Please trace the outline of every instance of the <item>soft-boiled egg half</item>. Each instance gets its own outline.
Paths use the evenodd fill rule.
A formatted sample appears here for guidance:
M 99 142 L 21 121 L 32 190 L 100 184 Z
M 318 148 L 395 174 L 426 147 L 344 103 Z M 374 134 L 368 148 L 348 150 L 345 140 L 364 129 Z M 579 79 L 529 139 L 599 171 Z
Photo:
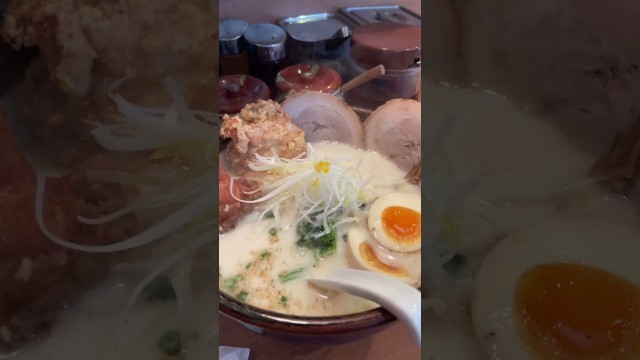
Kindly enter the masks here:
M 369 229 L 377 241 L 384 247 L 394 251 L 403 252 L 413 252 L 421 249 L 421 199 L 420 194 L 405 192 L 392 192 L 380 197 L 373 202 L 369 210 L 368 221 L 368 225 Z
M 392 192 L 377 198 L 371 205 L 367 218 L 367 227 L 357 223 L 348 229 L 347 236 L 349 260 L 352 266 L 368 270 L 386 274 L 413 286 L 419 287 L 421 279 L 421 201 L 420 194 L 404 192 Z
M 352 226 L 347 233 L 348 251 L 348 259 L 352 266 L 366 270 L 382 273 L 393 277 L 415 287 L 419 287 L 421 278 L 421 255 L 419 251 L 409 253 L 393 251 L 385 248 L 374 239 L 372 235 L 366 227 L 358 226 Z
M 620 225 L 577 220 L 543 224 L 511 237 L 497 245 L 486 257 L 476 276 L 476 290 L 472 304 L 472 317 L 476 333 L 491 358 L 497 360 L 530 359 L 615 360 L 640 359 L 640 231 Z

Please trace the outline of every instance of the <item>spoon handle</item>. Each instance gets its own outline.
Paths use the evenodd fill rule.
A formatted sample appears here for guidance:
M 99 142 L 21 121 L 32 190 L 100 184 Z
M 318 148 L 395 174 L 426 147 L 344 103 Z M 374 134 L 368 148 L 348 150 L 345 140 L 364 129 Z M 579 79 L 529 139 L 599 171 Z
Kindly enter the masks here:
M 375 79 L 385 74 L 385 69 L 383 65 L 379 65 L 374 67 L 357 76 L 350 81 L 345 84 L 341 87 L 341 92 L 344 93 L 349 91 L 356 87 Z
M 329 289 L 344 292 L 370 300 L 384 307 L 409 326 L 416 342 L 421 347 L 421 293 L 416 289 L 404 283 L 387 276 L 368 271 L 345 268 L 338 268 L 330 271 L 326 276 L 310 278 L 307 280 L 315 285 Z

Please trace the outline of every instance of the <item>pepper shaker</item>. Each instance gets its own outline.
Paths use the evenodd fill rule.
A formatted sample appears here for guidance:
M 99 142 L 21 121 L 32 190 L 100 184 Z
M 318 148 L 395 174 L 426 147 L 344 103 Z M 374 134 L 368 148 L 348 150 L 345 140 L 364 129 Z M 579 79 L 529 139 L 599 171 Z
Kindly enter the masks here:
M 264 81 L 269 87 L 272 94 L 276 94 L 277 90 L 275 83 L 278 73 L 287 65 L 285 45 L 287 36 L 284 30 L 277 25 L 265 23 L 261 23 L 249 26 L 245 31 L 244 36 L 247 43 L 247 47 L 249 59 L 249 70 L 251 75 Z
M 219 21 L 219 42 L 220 64 L 220 75 L 230 75 L 234 74 L 247 75 L 249 74 L 248 58 L 246 50 L 246 46 L 243 35 L 249 24 L 245 21 L 240 19 L 230 18 L 226 18 Z

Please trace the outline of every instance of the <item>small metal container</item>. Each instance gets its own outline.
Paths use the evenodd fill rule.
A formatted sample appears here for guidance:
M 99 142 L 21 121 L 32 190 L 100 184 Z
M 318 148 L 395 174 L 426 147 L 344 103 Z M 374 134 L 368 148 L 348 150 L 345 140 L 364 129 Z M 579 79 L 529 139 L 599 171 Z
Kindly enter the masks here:
M 325 60 L 335 60 L 347 55 L 349 50 L 349 41 L 353 24 L 343 17 L 337 14 L 324 13 L 285 18 L 279 21 L 279 25 L 286 31 L 289 37 L 287 47 L 292 63 L 306 63 L 310 62 L 315 63 Z
M 243 35 L 248 26 L 247 22 L 241 19 L 229 18 L 219 20 L 219 43 L 220 65 L 220 75 L 242 74 L 245 75 L 249 73 L 248 60 L 246 50 L 246 46 Z
M 287 34 L 282 28 L 274 24 L 264 23 L 251 25 L 245 30 L 244 35 L 247 45 L 249 60 L 249 67 L 251 75 L 264 81 L 269 87 L 272 94 L 276 93 L 275 82 L 278 72 L 287 66 L 287 55 L 286 46 Z
M 372 6 L 350 7 L 341 8 L 339 13 L 351 22 L 357 26 L 374 23 L 385 22 L 389 22 L 414 26 L 421 26 L 421 16 L 399 5 L 391 5 L 387 6 Z

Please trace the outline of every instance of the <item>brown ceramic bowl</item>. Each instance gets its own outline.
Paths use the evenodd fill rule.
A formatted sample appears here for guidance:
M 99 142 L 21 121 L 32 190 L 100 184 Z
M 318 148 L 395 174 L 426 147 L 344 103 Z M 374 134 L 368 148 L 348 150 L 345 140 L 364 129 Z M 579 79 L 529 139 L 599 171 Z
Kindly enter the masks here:
M 352 315 L 320 317 L 306 317 L 283 314 L 265 310 L 243 303 L 225 294 L 221 291 L 219 297 L 219 309 L 220 313 L 240 323 L 248 329 L 261 334 L 295 342 L 321 344 L 335 344 L 352 342 L 369 337 L 389 327 L 397 321 L 396 317 L 382 307 Z
M 220 313 L 238 322 L 248 329 L 257 333 L 299 343 L 330 344 L 348 343 L 369 337 L 388 328 L 396 322 L 398 318 L 382 307 L 367 311 L 350 315 L 322 317 L 308 317 L 296 316 L 278 313 L 258 308 L 239 301 L 233 297 L 219 291 L 219 309 Z M 372 113 L 369 109 L 353 108 L 363 122 Z

